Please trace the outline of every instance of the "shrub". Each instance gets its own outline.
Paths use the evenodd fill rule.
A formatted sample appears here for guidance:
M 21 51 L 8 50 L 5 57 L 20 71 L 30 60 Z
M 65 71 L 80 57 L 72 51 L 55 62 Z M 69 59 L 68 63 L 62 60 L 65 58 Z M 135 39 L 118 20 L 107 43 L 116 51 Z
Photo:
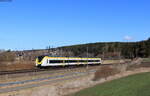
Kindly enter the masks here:
M 118 73 L 127 71 L 128 70 L 133 70 L 140 67 L 148 67 L 149 66 L 150 68 L 150 64 L 148 63 L 143 63 L 145 64 L 141 63 L 142 61 L 142 59 L 141 58 L 137 58 L 133 60 L 133 61 L 129 63 L 115 64 L 111 65 L 113 66 L 101 66 L 100 69 L 95 72 L 94 79 L 92 80 L 98 80 L 102 78 L 108 79 L 106 78 L 112 75 L 114 75 Z
M 108 76 L 114 75 L 120 72 L 118 71 L 120 70 L 116 70 L 118 69 L 111 67 L 113 66 L 109 67 L 111 66 L 101 66 L 103 67 L 99 67 L 101 68 L 95 72 L 95 75 L 93 80 L 95 81 L 100 79 L 103 78 L 107 79 Z

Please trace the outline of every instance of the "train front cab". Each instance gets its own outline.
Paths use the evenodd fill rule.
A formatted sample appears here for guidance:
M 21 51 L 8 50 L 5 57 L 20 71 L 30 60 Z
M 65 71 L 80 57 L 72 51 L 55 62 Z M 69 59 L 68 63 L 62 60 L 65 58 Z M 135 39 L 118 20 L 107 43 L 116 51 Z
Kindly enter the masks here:
M 42 63 L 44 59 L 45 56 L 38 56 L 36 59 L 36 66 L 40 68 L 42 67 Z

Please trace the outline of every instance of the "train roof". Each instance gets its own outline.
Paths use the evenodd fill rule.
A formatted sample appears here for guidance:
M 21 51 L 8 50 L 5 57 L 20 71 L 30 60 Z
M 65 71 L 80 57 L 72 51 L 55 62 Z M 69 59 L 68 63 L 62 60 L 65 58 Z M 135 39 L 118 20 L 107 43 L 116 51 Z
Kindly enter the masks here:
M 82 57 L 70 56 L 56 56 L 46 55 L 42 55 L 37 57 L 46 57 L 44 56 L 51 57 L 59 57 L 62 58 L 60 57 L 65 58 L 100 58 L 98 57 Z
M 73 59 L 102 59 L 100 58 L 87 57 L 66 57 L 58 56 L 54 56 L 42 55 L 43 56 L 38 56 L 38 58 L 44 58 L 45 57 L 49 58 L 53 59 L 51 58 L 56 59 L 70 59 L 68 58 Z

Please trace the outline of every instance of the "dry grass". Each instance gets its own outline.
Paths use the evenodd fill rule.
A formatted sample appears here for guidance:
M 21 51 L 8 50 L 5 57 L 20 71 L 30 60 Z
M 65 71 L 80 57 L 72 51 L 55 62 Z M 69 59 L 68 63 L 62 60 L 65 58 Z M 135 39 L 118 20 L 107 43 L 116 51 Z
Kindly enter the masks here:
M 93 80 L 98 80 L 102 78 L 108 79 L 106 78 L 113 75 L 114 75 L 118 73 L 127 71 L 128 70 L 133 70 L 137 68 L 144 66 L 141 64 L 142 60 L 141 58 L 137 58 L 132 61 L 133 62 L 127 63 L 114 64 L 111 66 L 102 66 L 100 69 L 95 72 L 95 75 Z M 150 64 L 149 65 L 150 67 Z
M 3 61 L 11 61 L 9 62 L 15 61 L 15 54 L 12 52 L 2 52 L 4 53 L 0 53 L 0 59 L 1 63 Z
M 119 60 L 103 60 L 103 64 L 107 64 L 118 63 L 121 61 Z
M 35 65 L 33 61 L 18 61 L 14 62 L 0 62 L 0 71 L 4 71 L 17 70 L 30 69 L 36 68 L 35 67 Z
M 123 59 L 125 60 L 122 59 L 120 60 L 103 60 L 102 64 L 116 64 L 121 63 L 130 62 L 132 60 L 128 59 Z
M 93 80 L 95 81 L 100 79 L 103 78 L 108 79 L 106 78 L 112 75 L 114 75 L 118 73 L 120 73 L 118 72 L 120 71 L 115 68 L 108 66 L 102 66 L 100 69 L 95 72 L 95 75 Z
M 136 58 L 130 63 L 129 63 L 126 70 L 133 70 L 137 68 L 142 67 L 141 65 L 143 65 L 142 61 L 144 60 L 141 58 Z

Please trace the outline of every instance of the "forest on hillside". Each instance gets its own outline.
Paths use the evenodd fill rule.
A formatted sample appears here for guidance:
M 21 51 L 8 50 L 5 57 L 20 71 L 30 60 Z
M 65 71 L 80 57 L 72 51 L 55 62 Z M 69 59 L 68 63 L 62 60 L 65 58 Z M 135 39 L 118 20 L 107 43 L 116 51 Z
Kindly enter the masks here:
M 34 61 L 37 56 L 45 55 L 54 56 L 58 56 L 75 57 L 99 57 L 103 59 L 122 59 L 127 58 L 131 59 L 133 58 L 140 57 L 145 58 L 150 57 L 150 38 L 147 40 L 136 42 L 101 42 L 95 43 L 83 44 L 79 45 L 67 46 L 55 48 L 51 48 L 49 47 L 45 49 L 35 50 L 17 51 L 10 51 L 12 50 L 4 51 L 0 51 L 0 61 L 8 61 L 23 60 Z
M 63 50 L 63 52 L 66 52 L 65 56 L 72 56 L 89 57 L 93 57 L 110 58 L 116 59 L 121 58 L 132 58 L 141 57 L 143 58 L 150 57 L 150 38 L 147 40 L 136 42 L 105 42 L 93 43 L 77 45 L 69 46 L 60 47 L 57 49 Z M 67 52 L 70 52 L 70 54 L 67 54 Z

